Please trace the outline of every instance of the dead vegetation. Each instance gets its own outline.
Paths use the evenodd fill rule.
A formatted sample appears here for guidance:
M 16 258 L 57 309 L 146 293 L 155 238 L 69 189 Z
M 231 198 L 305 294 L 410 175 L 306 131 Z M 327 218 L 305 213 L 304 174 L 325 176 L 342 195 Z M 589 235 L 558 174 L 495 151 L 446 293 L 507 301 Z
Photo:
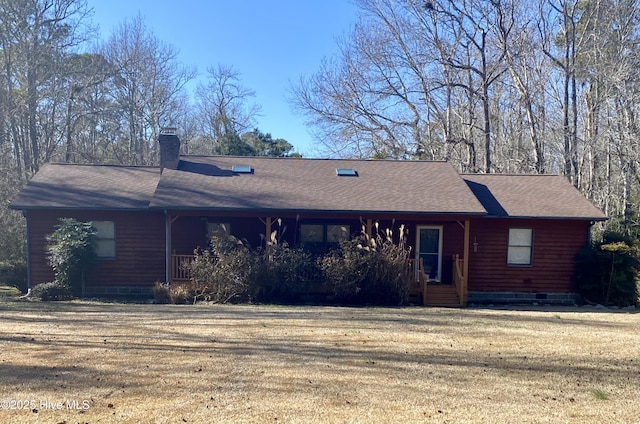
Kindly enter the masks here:
M 68 302 L 52 303 L 3 301 L 0 306 L 0 400 L 35 401 L 24 410 L 0 410 L 0 422 L 94 423 L 181 422 L 278 422 L 299 423 L 322 422 L 552 423 L 565 422 L 598 423 L 636 423 L 640 414 L 637 385 L 640 379 L 640 315 L 635 313 L 573 309 L 498 310 L 490 309 L 290 307 L 211 305 L 181 306 Z M 76 401 L 78 409 L 68 409 L 67 401 Z

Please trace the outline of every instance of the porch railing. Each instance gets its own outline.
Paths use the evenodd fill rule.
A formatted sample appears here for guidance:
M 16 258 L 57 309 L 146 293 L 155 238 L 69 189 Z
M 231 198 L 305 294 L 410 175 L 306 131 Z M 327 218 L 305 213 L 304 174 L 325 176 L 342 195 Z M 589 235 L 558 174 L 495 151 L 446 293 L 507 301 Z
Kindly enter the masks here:
M 189 273 L 188 266 L 194 259 L 194 255 L 177 255 L 173 254 L 175 255 L 171 255 L 171 282 L 178 282 L 189 281 L 190 277 Z
M 422 258 L 418 259 L 409 259 L 408 264 L 410 273 L 414 278 L 416 282 L 424 282 L 428 281 L 428 277 L 425 271 Z
M 410 275 L 411 275 L 415 282 L 411 289 L 412 294 L 421 294 L 423 304 L 425 304 L 427 298 L 428 276 L 425 271 L 422 258 L 418 259 L 409 259 L 408 263 Z
M 194 255 L 183 255 L 171 254 L 171 282 L 182 282 L 190 280 L 190 274 L 187 266 L 194 260 Z M 301 281 L 312 283 L 322 282 L 322 272 L 315 264 L 314 260 L 310 265 L 301 270 L 301 272 L 299 276 Z

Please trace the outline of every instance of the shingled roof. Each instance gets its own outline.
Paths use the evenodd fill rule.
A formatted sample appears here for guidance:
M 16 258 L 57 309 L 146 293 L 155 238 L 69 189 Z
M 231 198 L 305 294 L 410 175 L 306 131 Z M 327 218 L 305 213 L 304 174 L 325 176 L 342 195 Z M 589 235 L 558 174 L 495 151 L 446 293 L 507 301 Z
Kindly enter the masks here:
M 11 204 L 12 209 L 43 209 L 47 208 L 66 209 L 94 209 L 131 210 L 148 209 L 149 203 L 157 186 L 160 176 L 160 170 L 156 167 L 136 167 L 96 165 L 45 164 L 35 176 L 19 194 Z
M 163 209 L 226 211 L 265 211 L 328 212 L 474 215 L 496 217 L 541 218 L 603 220 L 607 217 L 563 177 L 555 175 L 513 175 L 489 174 L 459 175 L 449 163 L 434 161 L 391 161 L 212 156 L 182 156 L 176 170 L 165 168 L 161 175 L 159 167 L 52 164 L 46 164 L 18 195 L 11 205 L 12 209 L 70 209 L 135 210 Z M 338 176 L 336 169 L 355 170 L 355 176 Z M 245 166 L 250 173 L 234 171 L 234 166 Z
M 330 211 L 432 214 L 486 214 L 485 210 L 453 167 L 445 162 L 278 158 L 215 156 L 183 156 L 176 170 L 165 169 L 163 173 L 151 204 L 152 208 L 225 210 L 251 210 Z M 337 168 L 355 170 L 358 176 L 337 176 Z M 233 172 L 233 166 L 245 165 L 253 169 L 252 173 Z
M 515 175 L 493 174 L 474 174 L 462 176 L 470 188 L 486 209 L 489 216 L 500 217 L 541 218 L 605 220 L 606 216 L 578 191 L 565 177 L 557 175 Z

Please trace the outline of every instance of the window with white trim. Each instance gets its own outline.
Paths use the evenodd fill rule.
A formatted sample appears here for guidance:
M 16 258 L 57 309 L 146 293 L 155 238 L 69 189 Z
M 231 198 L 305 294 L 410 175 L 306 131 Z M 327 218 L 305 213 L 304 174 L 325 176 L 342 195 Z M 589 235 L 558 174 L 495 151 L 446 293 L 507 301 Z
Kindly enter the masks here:
M 510 228 L 509 231 L 508 252 L 507 265 L 532 265 L 533 230 L 530 228 Z
M 92 225 L 96 230 L 96 253 L 98 258 L 105 259 L 112 259 L 116 257 L 115 225 L 113 221 L 92 221 Z

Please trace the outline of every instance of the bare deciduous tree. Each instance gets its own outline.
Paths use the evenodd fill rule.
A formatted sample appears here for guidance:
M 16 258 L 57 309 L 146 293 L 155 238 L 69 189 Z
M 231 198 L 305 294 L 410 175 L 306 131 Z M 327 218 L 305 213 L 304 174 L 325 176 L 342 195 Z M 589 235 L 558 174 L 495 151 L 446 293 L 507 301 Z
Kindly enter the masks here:
M 160 126 L 167 126 L 174 121 L 182 103 L 186 101 L 183 87 L 197 75 L 195 69 L 182 66 L 177 59 L 178 51 L 170 45 L 158 40 L 156 36 L 147 29 L 141 15 L 130 21 L 122 23 L 112 35 L 102 50 L 106 59 L 115 69 L 117 76 L 112 87 L 113 101 L 122 112 L 120 125 L 127 129 L 122 135 L 127 143 L 124 147 L 126 157 L 125 161 L 132 164 L 155 164 L 157 160 L 156 140 Z
M 237 136 L 254 128 L 256 124 L 256 119 L 260 111 L 260 107 L 249 100 L 255 96 L 254 90 L 243 87 L 240 80 L 240 73 L 231 66 L 219 65 L 216 67 L 210 66 L 207 71 L 208 77 L 206 84 L 199 84 L 195 91 L 196 103 L 196 115 L 198 120 L 200 133 L 210 147 L 208 153 L 216 153 L 216 146 L 224 137 Z
M 346 156 L 447 159 L 466 172 L 561 172 L 617 221 L 626 232 L 631 231 L 637 208 L 640 154 L 638 135 L 640 11 L 637 0 L 489 0 L 429 0 L 358 0 L 360 18 L 356 27 L 340 44 L 340 54 L 324 60 L 319 70 L 293 87 L 293 103 L 308 119 L 328 153 Z

